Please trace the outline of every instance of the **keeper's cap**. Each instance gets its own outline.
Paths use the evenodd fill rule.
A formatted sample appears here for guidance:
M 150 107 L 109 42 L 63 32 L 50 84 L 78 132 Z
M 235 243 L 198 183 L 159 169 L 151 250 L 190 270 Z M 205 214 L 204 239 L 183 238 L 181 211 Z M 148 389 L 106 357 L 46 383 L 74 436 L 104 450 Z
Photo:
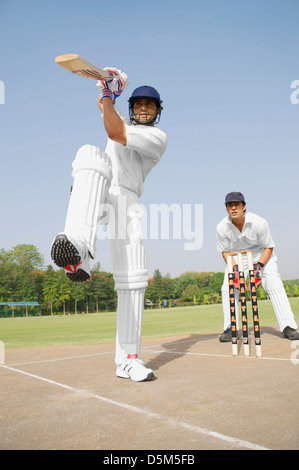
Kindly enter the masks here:
M 245 204 L 246 204 L 245 201 L 244 195 L 240 192 L 231 192 L 227 194 L 225 198 L 225 205 L 231 202 L 241 202 Z

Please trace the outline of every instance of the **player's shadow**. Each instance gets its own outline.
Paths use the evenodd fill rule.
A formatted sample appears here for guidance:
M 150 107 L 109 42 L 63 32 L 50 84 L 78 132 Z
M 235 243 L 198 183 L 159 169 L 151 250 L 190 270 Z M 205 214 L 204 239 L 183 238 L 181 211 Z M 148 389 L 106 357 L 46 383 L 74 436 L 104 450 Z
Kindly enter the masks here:
M 165 349 L 165 352 L 160 352 L 157 356 L 146 363 L 146 367 L 156 370 L 173 361 L 178 359 L 190 351 L 190 350 L 196 343 L 214 339 L 218 341 L 219 335 L 217 334 L 192 334 L 188 337 L 179 339 L 174 341 L 162 343 L 160 347 Z M 261 336 L 266 333 L 281 338 L 282 336 L 281 332 L 274 328 L 269 326 L 261 327 Z M 253 329 L 249 328 L 250 337 L 254 337 Z M 242 335 L 240 331 L 237 338 L 242 342 Z M 151 348 L 145 348 L 146 350 Z
M 265 334 L 267 334 L 281 338 L 283 337 L 281 332 L 275 328 L 270 326 L 261 326 L 261 333 L 260 331 L 261 336 Z M 254 332 L 253 327 L 250 327 L 249 329 L 249 333 L 250 337 L 254 338 Z M 239 338 L 242 338 L 242 335 L 239 331 Z
M 264 334 L 264 333 L 279 337 L 280 338 L 284 337 L 283 336 L 281 332 L 273 327 L 269 326 L 268 326 L 263 327 L 262 325 L 261 329 L 261 333 Z
M 178 359 L 188 352 L 189 352 L 191 347 L 195 345 L 196 343 L 213 339 L 217 339 L 220 335 L 212 334 L 201 334 L 203 335 L 196 334 L 192 334 L 188 337 L 180 339 L 170 342 L 161 344 L 161 347 L 165 349 L 165 352 L 160 352 L 160 354 L 146 363 L 146 367 L 152 368 L 153 370 L 157 370 L 165 365 L 170 362 Z

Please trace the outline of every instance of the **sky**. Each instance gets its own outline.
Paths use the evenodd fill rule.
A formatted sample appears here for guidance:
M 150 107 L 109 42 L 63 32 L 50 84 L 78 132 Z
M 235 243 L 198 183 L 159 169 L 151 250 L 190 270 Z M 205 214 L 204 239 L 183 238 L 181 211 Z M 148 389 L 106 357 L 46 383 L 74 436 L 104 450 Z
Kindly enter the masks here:
M 269 223 L 274 240 L 280 274 L 284 280 L 299 278 L 299 258 L 298 241 L 299 225 L 298 204 L 299 172 L 298 145 L 299 106 L 295 84 L 299 80 L 298 29 L 299 3 L 295 0 L 154 0 L 149 1 L 137 0 L 107 2 L 92 0 L 0 0 L 0 99 L 1 217 L 0 248 L 8 250 L 19 244 L 34 244 L 44 257 L 45 265 L 53 264 L 50 255 L 51 244 L 56 234 L 63 231 L 72 180 L 71 165 L 79 146 L 90 143 L 105 150 L 106 137 L 97 103 L 98 92 L 95 81 L 75 76 L 56 65 L 55 56 L 74 52 L 100 67 L 111 66 L 123 70 L 129 77 L 129 85 L 117 102 L 118 108 L 127 114 L 127 100 L 136 87 L 146 84 L 156 87 L 163 101 L 163 110 L 159 127 L 168 135 L 168 147 L 161 161 L 147 177 L 141 201 L 147 215 L 155 204 L 180 208 L 182 217 L 186 215 L 183 208 L 188 206 L 193 215 L 192 224 L 198 240 L 203 239 L 195 249 L 186 250 L 186 236 L 176 239 L 171 231 L 168 239 L 144 237 L 150 277 L 156 268 L 164 275 L 175 277 L 187 271 L 224 271 L 224 263 L 216 248 L 215 227 L 226 214 L 224 199 L 227 192 L 240 191 L 245 195 L 248 211 L 264 217 Z M 102 270 L 111 271 L 109 241 L 105 239 L 97 242 L 96 262 L 100 262 Z

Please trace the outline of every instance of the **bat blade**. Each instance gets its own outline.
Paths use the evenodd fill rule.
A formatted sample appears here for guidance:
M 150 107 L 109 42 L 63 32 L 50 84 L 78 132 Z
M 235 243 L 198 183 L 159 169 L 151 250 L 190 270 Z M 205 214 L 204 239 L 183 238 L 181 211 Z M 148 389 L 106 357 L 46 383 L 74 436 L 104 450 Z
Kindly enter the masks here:
M 81 57 L 77 54 L 66 54 L 55 57 L 55 61 L 56 63 L 65 69 L 81 77 L 86 78 L 97 80 L 101 80 L 109 78 L 113 76 L 117 76 L 117 73 L 113 74 L 113 72 L 108 72 L 90 63 Z

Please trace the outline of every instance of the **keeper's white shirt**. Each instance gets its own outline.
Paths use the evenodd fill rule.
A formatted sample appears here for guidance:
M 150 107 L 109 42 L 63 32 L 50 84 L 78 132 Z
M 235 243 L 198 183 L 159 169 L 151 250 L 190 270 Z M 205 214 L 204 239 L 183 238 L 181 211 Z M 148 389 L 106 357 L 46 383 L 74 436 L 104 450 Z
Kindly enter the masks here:
M 110 157 L 112 164 L 112 170 L 113 176 L 111 186 L 119 186 L 135 192 L 139 198 L 143 194 L 143 185 L 146 177 L 151 170 L 161 159 L 167 147 L 167 137 L 165 133 L 157 127 L 131 124 L 129 118 L 118 111 L 115 106 L 115 109 L 124 122 L 126 127 L 127 145 L 125 146 L 108 139 L 107 147 L 105 151 Z
M 273 248 L 275 244 L 270 231 L 268 223 L 265 219 L 253 213 L 245 212 L 245 223 L 241 233 L 239 230 L 232 222 L 230 216 L 225 217 L 217 226 L 216 231 L 217 247 L 217 251 L 223 252 L 232 251 L 239 251 L 249 249 L 255 252 L 262 252 L 264 248 Z

